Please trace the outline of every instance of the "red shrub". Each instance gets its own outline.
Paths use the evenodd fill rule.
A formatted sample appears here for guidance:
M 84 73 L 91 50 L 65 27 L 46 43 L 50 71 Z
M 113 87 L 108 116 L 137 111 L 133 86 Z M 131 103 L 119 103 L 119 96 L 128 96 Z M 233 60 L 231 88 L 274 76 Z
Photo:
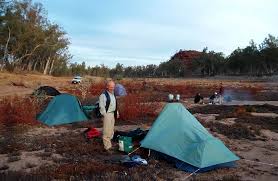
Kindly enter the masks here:
M 91 178 L 98 178 L 97 175 L 98 176 L 102 174 L 113 172 L 117 172 L 121 171 L 125 169 L 125 167 L 114 164 L 105 163 L 97 161 L 91 160 L 92 161 L 85 162 L 81 162 L 73 164 L 68 163 L 66 164 L 59 165 L 54 171 L 52 171 L 51 175 L 55 178 L 59 180 L 72 180 L 70 179 L 74 176 L 87 175 L 93 176 L 91 175 L 97 174 L 95 175 L 97 176 Z M 113 180 L 115 179 L 110 179 Z
M 126 120 L 138 121 L 139 120 L 146 120 L 155 117 L 157 114 L 157 109 L 159 108 L 159 104 L 156 102 L 147 102 L 145 101 L 143 96 L 136 94 L 130 94 L 125 97 L 124 97 L 122 101 L 120 101 L 119 108 L 121 119 Z
M 191 97 L 195 95 L 197 90 L 197 88 L 195 86 L 182 84 L 174 84 L 176 85 L 170 84 L 166 84 L 168 85 L 154 85 L 154 87 L 153 89 L 158 92 L 162 92 L 165 93 L 166 96 L 171 93 L 172 94 L 179 94 L 183 96 L 184 97 Z
M 184 96 L 187 96 L 192 94 L 192 90 L 190 86 L 179 84 L 174 85 L 172 84 L 161 84 L 150 82 L 144 84 L 144 82 L 140 83 L 141 82 L 133 82 L 129 81 L 124 83 L 123 84 L 129 94 L 139 94 L 146 93 L 144 92 L 150 93 L 158 99 L 163 93 L 163 96 L 167 96 L 169 93 L 176 94 L 180 94 Z
M 143 88 L 144 88 L 143 82 L 125 81 L 127 82 L 123 82 L 123 86 L 124 86 L 128 94 L 137 93 L 138 93 L 144 90 Z
M 4 124 L 6 126 L 12 126 L 18 124 L 29 124 L 33 125 L 38 123 L 36 120 L 36 114 L 38 113 L 39 107 L 31 98 L 24 98 L 15 97 L 11 98 L 4 98 L 4 99 L 0 101 L 0 123 Z
M 105 84 L 103 83 L 95 83 L 91 84 L 88 90 L 89 93 L 94 96 L 99 96 L 103 91 L 105 87 Z

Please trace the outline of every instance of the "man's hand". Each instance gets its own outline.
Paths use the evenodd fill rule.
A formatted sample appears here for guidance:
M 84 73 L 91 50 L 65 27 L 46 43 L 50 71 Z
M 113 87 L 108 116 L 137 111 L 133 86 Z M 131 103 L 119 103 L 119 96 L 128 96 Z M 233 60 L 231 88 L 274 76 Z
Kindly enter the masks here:
M 117 112 L 117 119 L 121 118 L 120 117 L 120 115 L 118 111 Z

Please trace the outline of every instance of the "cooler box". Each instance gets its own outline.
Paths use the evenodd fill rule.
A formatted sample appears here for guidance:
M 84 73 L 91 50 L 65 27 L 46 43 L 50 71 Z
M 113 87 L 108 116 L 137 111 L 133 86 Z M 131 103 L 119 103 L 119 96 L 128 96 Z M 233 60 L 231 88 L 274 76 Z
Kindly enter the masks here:
M 121 136 L 119 138 L 119 150 L 122 151 L 126 152 L 127 153 L 131 152 L 133 148 L 132 139 L 131 137 Z

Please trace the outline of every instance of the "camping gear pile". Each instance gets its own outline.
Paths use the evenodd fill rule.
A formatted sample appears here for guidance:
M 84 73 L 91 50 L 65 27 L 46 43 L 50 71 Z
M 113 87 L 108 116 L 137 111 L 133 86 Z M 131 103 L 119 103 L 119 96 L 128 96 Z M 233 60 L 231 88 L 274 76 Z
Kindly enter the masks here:
M 93 117 L 92 113 L 94 112 L 97 107 L 97 105 L 86 105 L 81 107 L 83 108 L 82 109 L 86 116 L 90 119 Z
M 112 140 L 115 142 L 118 142 L 119 146 L 119 151 L 124 151 L 122 152 L 130 153 L 133 149 L 133 145 L 139 145 L 139 142 L 143 140 L 146 135 L 148 131 L 149 130 L 143 130 L 139 128 L 136 129 L 128 132 L 119 131 L 115 131 L 114 136 Z
M 129 168 L 142 165 L 148 165 L 148 164 L 147 160 L 146 160 L 142 158 L 138 155 L 128 156 L 130 155 L 113 155 L 108 159 L 110 160 L 104 160 L 107 162 L 115 164 L 122 164 L 122 165 L 127 167 Z
M 137 129 L 127 132 L 121 131 L 115 131 L 113 139 L 113 141 L 118 142 L 120 136 L 122 136 L 131 137 L 133 142 L 142 141 L 146 135 L 148 131 L 149 130 L 142 130 L 141 128 L 137 128 Z
M 125 157 L 121 160 L 120 161 L 123 165 L 130 168 L 135 166 L 142 165 L 146 165 L 149 163 L 144 159 L 143 159 L 138 155 L 134 155 L 130 157 L 128 156 Z
M 87 128 L 83 133 L 85 139 L 88 143 L 90 140 L 90 139 L 101 136 L 100 130 L 99 132 L 96 128 Z

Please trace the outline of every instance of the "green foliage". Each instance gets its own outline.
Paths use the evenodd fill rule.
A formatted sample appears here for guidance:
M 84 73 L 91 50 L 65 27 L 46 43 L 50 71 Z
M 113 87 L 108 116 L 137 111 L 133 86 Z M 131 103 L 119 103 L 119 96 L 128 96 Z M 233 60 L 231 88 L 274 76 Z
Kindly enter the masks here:
M 82 64 L 78 64 L 76 61 L 75 63 L 70 65 L 71 74 L 74 75 L 85 75 L 89 72 L 87 72 L 85 63 L 83 60 Z
M 220 73 L 221 72 L 223 72 L 223 66 L 225 63 L 225 59 L 223 53 L 217 53 L 213 51 L 211 51 L 207 52 L 207 48 L 204 48 L 204 49 L 200 57 L 193 60 L 193 68 L 195 73 L 199 71 L 203 76 L 207 75 L 209 76 L 213 76 Z
M 102 63 L 99 67 L 98 65 L 94 67 L 88 67 L 88 71 L 89 75 L 95 76 L 108 77 L 109 77 L 109 73 L 110 69 L 103 64 Z
M 71 57 L 68 51 L 69 40 L 65 37 L 66 33 L 56 24 L 52 24 L 46 17 L 46 12 L 41 3 L 34 3 L 30 0 L 16 1 L 5 1 L 1 0 L 0 5 L 1 9 L 0 14 L 1 15 L 0 22 L 0 28 L 1 32 L 0 37 L 0 59 L 1 57 L 0 67 L 1 71 L 5 68 L 10 70 L 33 71 L 38 71 L 47 74 L 53 74 L 56 65 L 60 66 L 64 63 L 67 63 L 68 59 Z
M 238 48 L 238 49 L 233 52 L 228 58 L 228 61 L 227 68 L 229 72 L 238 75 L 238 74 L 255 75 L 259 76 L 264 75 L 270 75 L 277 74 L 278 72 L 278 39 L 271 35 L 269 35 L 257 49 L 257 47 L 253 41 L 251 39 L 250 45 L 243 49 Z
M 120 79 L 122 76 L 123 78 L 124 70 L 123 64 L 117 63 L 115 67 L 116 68 L 111 69 L 109 72 L 110 76 L 114 78 L 115 80 L 115 78 L 118 79 L 116 78 Z

